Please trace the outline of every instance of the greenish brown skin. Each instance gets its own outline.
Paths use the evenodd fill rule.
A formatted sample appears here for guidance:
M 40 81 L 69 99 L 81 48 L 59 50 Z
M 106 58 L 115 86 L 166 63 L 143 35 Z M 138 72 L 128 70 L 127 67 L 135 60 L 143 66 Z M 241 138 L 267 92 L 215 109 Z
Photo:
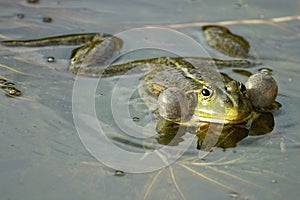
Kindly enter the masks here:
M 229 124 L 238 124 L 247 122 L 252 116 L 253 110 L 250 102 L 246 95 L 244 85 L 231 79 L 216 72 L 213 66 L 222 67 L 248 66 L 252 64 L 245 60 L 225 60 L 206 58 L 171 58 L 165 57 L 133 61 L 123 64 L 111 66 L 104 68 L 94 66 L 104 65 L 122 48 L 122 40 L 111 35 L 103 33 L 88 33 L 86 34 L 76 34 L 52 37 L 33 40 L 14 40 L 1 42 L 2 45 L 9 46 L 37 46 L 60 45 L 72 45 L 85 44 L 73 50 L 71 57 L 71 64 L 69 69 L 72 73 L 89 76 L 113 76 L 128 73 L 134 73 L 147 70 L 147 72 L 141 79 L 142 89 L 140 92 L 141 96 L 149 106 L 155 109 L 156 100 L 161 92 L 171 87 L 176 87 L 183 91 L 189 100 L 189 109 L 190 115 L 187 121 L 176 121 L 176 123 L 183 123 L 187 125 L 196 125 L 200 122 L 213 122 Z M 234 47 L 235 52 L 230 54 L 237 56 L 241 54 L 236 52 L 240 44 L 233 44 L 234 40 L 228 45 L 221 40 L 217 40 L 224 43 L 217 46 L 229 46 Z M 228 32 L 226 36 L 231 37 Z
M 242 37 L 238 35 L 231 33 L 227 28 L 220 26 L 216 26 L 209 25 L 207 26 L 202 27 L 206 40 L 211 47 L 220 52 L 226 55 L 233 57 L 245 58 L 248 57 L 248 54 L 250 47 L 249 43 Z
M 172 58 L 164 57 L 157 60 L 152 60 L 151 64 L 148 63 L 149 69 L 147 73 L 142 78 L 140 82 L 140 95 L 151 109 L 156 110 L 157 108 L 157 99 L 161 92 L 169 88 L 177 88 L 184 93 L 187 98 L 187 102 L 189 109 L 190 116 L 182 121 L 175 120 L 176 122 L 191 126 L 197 126 L 201 122 L 212 122 L 230 124 L 238 124 L 247 121 L 252 115 L 252 107 L 246 95 L 244 85 L 236 81 L 226 80 L 212 67 L 208 67 L 207 60 L 196 58 Z M 232 65 L 237 64 L 233 60 Z M 209 94 L 204 92 L 209 90 Z M 173 121 L 172 117 L 169 119 Z

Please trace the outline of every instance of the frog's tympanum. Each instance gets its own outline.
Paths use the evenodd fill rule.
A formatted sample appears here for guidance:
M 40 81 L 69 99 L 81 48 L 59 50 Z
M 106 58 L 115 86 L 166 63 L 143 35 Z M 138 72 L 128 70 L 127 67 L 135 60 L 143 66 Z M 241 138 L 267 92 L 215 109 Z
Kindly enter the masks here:
M 238 59 L 226 60 L 211 58 L 189 57 L 163 57 L 132 61 L 127 63 L 109 66 L 105 68 L 99 66 L 108 64 L 113 56 L 117 55 L 122 46 L 122 40 L 112 35 L 101 33 L 87 33 L 83 34 L 66 35 L 32 40 L 20 40 L 2 41 L 1 44 L 7 46 L 35 46 L 58 45 L 83 45 L 73 50 L 71 56 L 71 63 L 69 69 L 74 74 L 90 76 L 110 76 L 121 75 L 131 70 L 139 72 L 144 72 L 140 80 L 141 87 L 139 92 L 141 97 L 145 102 L 149 108 L 153 110 L 158 119 L 157 130 L 160 135 L 157 140 L 162 144 L 169 144 L 168 138 L 172 140 L 174 134 L 181 135 L 178 132 L 178 126 L 184 126 L 199 137 L 198 148 L 208 150 L 214 145 L 225 148 L 235 146 L 237 142 L 259 128 L 251 128 L 248 123 L 257 124 L 255 120 L 264 120 L 264 116 L 271 114 L 260 113 L 254 109 L 260 106 L 256 102 L 252 102 L 248 95 L 246 86 L 242 83 L 233 79 L 226 74 L 218 73 L 213 66 L 217 66 L 220 69 L 227 67 L 248 67 L 254 64 L 250 61 L 245 59 Z M 203 29 L 205 37 L 209 45 L 222 53 L 232 57 L 247 58 L 250 47 L 249 43 L 243 38 L 230 32 L 227 28 L 219 26 L 205 26 Z M 205 126 L 221 123 L 225 124 L 222 135 L 218 135 L 219 139 L 218 143 L 212 145 L 202 142 L 205 135 Z M 268 121 L 267 131 L 259 131 L 265 133 L 270 131 L 274 125 L 273 118 L 267 117 Z M 260 91 L 257 87 L 256 90 L 251 90 L 251 96 L 261 93 L 268 91 Z M 266 90 L 269 88 L 264 86 L 261 90 Z M 272 105 L 273 102 L 269 102 L 268 106 Z M 274 101 L 274 98 L 268 101 Z M 263 102 L 264 98 L 259 100 Z M 212 135 L 208 137 L 217 137 Z M 160 124 L 164 124 L 163 128 Z

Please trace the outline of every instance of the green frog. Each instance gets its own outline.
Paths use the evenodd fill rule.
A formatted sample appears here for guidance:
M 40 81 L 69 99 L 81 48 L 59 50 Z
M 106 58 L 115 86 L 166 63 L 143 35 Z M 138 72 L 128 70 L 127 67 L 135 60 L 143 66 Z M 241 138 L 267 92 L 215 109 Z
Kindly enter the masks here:
M 246 124 L 254 115 L 254 109 L 247 95 L 245 84 L 232 79 L 224 74 L 221 75 L 214 70 L 213 65 L 220 68 L 229 67 L 246 67 L 253 64 L 245 59 L 239 59 L 225 60 L 212 58 L 184 57 L 163 57 L 133 61 L 123 64 L 113 65 L 106 67 L 99 67 L 99 65 L 105 65 L 109 64 L 111 58 L 118 54 L 122 46 L 122 40 L 112 35 L 104 33 L 87 33 L 85 34 L 73 34 L 33 40 L 18 40 L 2 41 L 1 44 L 7 46 L 37 46 L 60 45 L 83 45 L 73 50 L 71 54 L 71 61 L 69 69 L 74 74 L 90 76 L 110 76 L 121 75 L 125 73 L 136 69 L 145 72 L 141 80 L 140 95 L 145 101 L 147 105 L 165 119 L 174 123 L 192 126 L 196 126 L 201 122 L 208 122 L 230 124 Z M 240 57 L 245 57 L 249 49 L 249 43 L 241 37 L 233 34 L 224 27 L 216 26 L 205 26 L 203 30 L 210 45 L 218 50 L 218 48 L 229 55 Z

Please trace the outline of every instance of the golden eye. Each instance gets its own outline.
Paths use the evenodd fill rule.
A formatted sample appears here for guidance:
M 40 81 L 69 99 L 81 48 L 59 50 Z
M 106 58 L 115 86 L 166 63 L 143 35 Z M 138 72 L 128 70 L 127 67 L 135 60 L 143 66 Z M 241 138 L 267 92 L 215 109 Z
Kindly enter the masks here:
M 211 97 L 212 97 L 213 93 L 213 90 L 211 88 L 206 87 L 202 88 L 201 92 L 202 98 L 202 99 L 206 100 Z
M 198 103 L 202 104 L 203 105 L 208 105 L 215 97 L 214 93 L 215 91 L 211 88 L 207 86 L 205 86 L 199 90 L 198 91 Z

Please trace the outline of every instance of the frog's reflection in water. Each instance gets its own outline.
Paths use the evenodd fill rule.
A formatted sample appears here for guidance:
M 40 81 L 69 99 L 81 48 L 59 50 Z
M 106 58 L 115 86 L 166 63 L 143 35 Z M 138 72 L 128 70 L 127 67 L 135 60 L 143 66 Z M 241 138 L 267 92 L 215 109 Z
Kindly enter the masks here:
M 249 126 L 241 125 L 224 125 L 220 131 L 220 124 L 208 123 L 203 124 L 198 127 L 189 127 L 180 125 L 162 118 L 157 121 L 157 126 L 156 128 L 159 135 L 156 139 L 159 144 L 165 145 L 176 146 L 183 141 L 182 135 L 191 133 L 196 135 L 198 139 L 197 144 L 195 145 L 198 150 L 211 151 L 213 147 L 217 147 L 225 149 L 230 148 L 236 147 L 239 142 L 248 136 L 256 136 L 263 135 L 269 133 L 273 130 L 275 124 L 274 119 L 273 113 L 269 112 L 262 112 Z

